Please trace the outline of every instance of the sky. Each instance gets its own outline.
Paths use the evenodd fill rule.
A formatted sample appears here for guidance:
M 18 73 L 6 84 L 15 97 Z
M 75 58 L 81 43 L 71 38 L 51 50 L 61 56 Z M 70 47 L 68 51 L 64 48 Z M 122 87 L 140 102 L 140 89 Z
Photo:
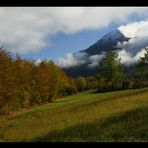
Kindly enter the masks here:
M 69 53 L 74 53 L 87 48 L 94 43 L 100 38 L 107 33 L 121 26 L 140 21 L 147 20 L 148 16 L 148 7 L 5 7 L 0 7 L 0 45 L 5 47 L 14 54 L 18 53 L 24 58 L 38 60 L 49 59 L 53 60 L 57 62 L 59 58 L 64 56 Z M 148 26 L 148 23 L 145 24 Z M 129 29 L 132 30 L 132 28 Z

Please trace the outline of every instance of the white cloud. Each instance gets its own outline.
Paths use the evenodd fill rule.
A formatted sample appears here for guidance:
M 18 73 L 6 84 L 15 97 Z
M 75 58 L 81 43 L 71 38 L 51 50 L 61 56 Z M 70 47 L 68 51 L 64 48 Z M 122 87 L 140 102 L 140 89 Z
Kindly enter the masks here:
M 118 28 L 126 37 L 130 37 L 132 38 L 137 37 L 141 38 L 142 37 L 147 37 L 148 35 L 148 20 L 144 20 L 144 21 L 137 22 L 126 24 L 128 25 L 123 25 Z
M 146 21 L 143 21 L 132 23 L 122 26 L 121 25 L 118 29 L 127 37 L 133 38 L 129 40 L 129 41 L 121 43 L 118 43 L 118 47 L 126 49 L 126 51 L 136 54 L 139 50 L 147 46 L 148 46 L 148 20 L 144 20 Z
M 131 15 L 147 15 L 148 8 L 143 7 L 139 8 L 133 7 L 79 7 L 37 7 L 16 7 L 18 8 L 12 7 L 1 7 L 0 10 L 0 45 L 5 46 L 12 51 L 15 51 L 23 53 L 32 52 L 37 52 L 51 44 L 50 39 L 54 34 L 60 31 L 66 33 L 73 33 L 84 30 L 91 29 L 100 29 L 108 26 L 113 22 L 119 23 L 126 22 Z
M 82 65 L 87 64 L 88 68 L 93 68 L 97 66 L 102 58 L 105 56 L 105 52 L 103 52 L 100 54 L 89 56 L 87 53 L 83 52 L 79 52 L 75 54 L 69 53 L 64 56 L 65 57 L 60 57 L 57 63 L 59 65 L 64 68 L 66 68 L 78 66 Z
M 87 54 L 83 52 L 79 53 L 77 53 L 75 54 L 69 53 L 64 56 L 66 57 L 63 57 L 59 58 L 58 63 L 56 64 L 60 65 L 60 66 L 65 68 L 74 67 L 76 66 L 85 64 L 87 61 Z
M 86 53 L 84 52 L 80 52 L 82 53 L 78 53 L 74 54 L 70 53 L 67 54 L 63 57 L 59 58 L 58 62 L 56 63 L 60 66 L 64 68 L 69 68 L 77 66 L 80 66 L 86 64 L 88 68 L 92 69 L 93 68 L 99 65 L 99 62 L 104 58 L 105 54 L 105 52 L 103 52 L 100 54 L 90 56 Z M 115 52 L 119 53 L 118 54 L 118 58 L 122 59 L 121 60 L 121 63 L 127 66 L 129 66 L 136 63 L 140 58 L 140 57 L 144 57 L 145 51 L 145 49 L 142 49 L 134 55 L 134 54 L 129 52 L 124 49 L 120 50 Z
M 89 57 L 90 64 L 88 66 L 89 68 L 93 68 L 97 66 L 98 66 L 98 65 L 100 61 L 100 59 L 101 61 L 104 56 L 105 56 L 105 52 L 103 52 L 103 53 L 99 55 L 100 54 L 94 55 Z
M 137 54 L 133 55 L 132 53 L 128 52 L 127 51 L 123 49 L 123 50 L 116 52 L 118 53 L 118 57 L 121 59 L 121 63 L 122 63 L 128 66 L 136 63 L 140 58 L 140 57 L 144 57 L 145 51 L 145 49 L 140 50 Z
M 130 65 L 135 63 L 136 62 L 134 58 L 133 59 L 133 55 L 131 53 L 124 51 L 126 50 L 122 50 L 118 52 L 118 55 L 121 60 L 121 64 L 122 63 L 126 65 Z
M 35 65 L 37 65 L 38 66 L 42 61 L 39 59 L 35 61 Z
M 140 57 L 144 57 L 145 53 L 146 53 L 145 49 L 143 49 L 137 53 L 134 57 L 137 62 L 140 58 Z
M 134 54 L 127 51 L 123 49 L 119 51 L 115 51 L 118 53 L 118 58 L 119 58 L 121 59 L 121 63 L 127 66 L 129 66 L 136 63 L 140 58 L 140 57 L 144 57 L 145 51 L 145 49 L 138 50 L 140 51 L 138 52 L 134 55 Z M 93 68 L 99 65 L 99 62 L 104 58 L 105 54 L 105 52 L 103 52 L 100 54 L 91 56 L 86 59 L 89 59 L 90 64 L 88 66 L 89 68 Z
M 140 57 L 144 57 L 145 51 L 145 49 L 138 50 L 140 51 L 135 54 L 135 55 L 123 49 L 119 51 L 115 51 L 118 53 L 118 58 L 122 59 L 121 60 L 121 63 L 127 66 L 129 66 L 136 63 L 140 58 Z M 90 64 L 88 66 L 89 68 L 93 68 L 99 65 L 99 62 L 104 58 L 105 54 L 105 52 L 100 53 L 102 54 L 95 55 L 88 57 Z

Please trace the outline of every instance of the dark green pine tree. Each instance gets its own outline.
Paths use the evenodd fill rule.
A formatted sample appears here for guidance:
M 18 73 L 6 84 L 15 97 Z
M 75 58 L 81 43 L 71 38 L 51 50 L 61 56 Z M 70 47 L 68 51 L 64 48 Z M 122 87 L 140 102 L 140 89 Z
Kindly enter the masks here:
M 106 51 L 105 57 L 100 61 L 99 66 L 99 74 L 101 79 L 104 80 L 105 86 L 112 90 L 118 88 L 122 87 L 122 82 L 124 75 L 123 71 L 123 67 L 118 56 L 117 52 L 115 52 L 111 50 L 110 49 L 107 53 Z
M 144 55 L 144 57 L 141 57 L 136 65 L 136 74 L 134 75 L 136 75 L 135 79 L 140 81 L 138 81 L 139 83 L 139 85 L 143 86 L 144 85 L 145 86 L 146 85 L 147 87 L 148 83 L 148 48 L 145 48 L 145 52 L 146 51 Z

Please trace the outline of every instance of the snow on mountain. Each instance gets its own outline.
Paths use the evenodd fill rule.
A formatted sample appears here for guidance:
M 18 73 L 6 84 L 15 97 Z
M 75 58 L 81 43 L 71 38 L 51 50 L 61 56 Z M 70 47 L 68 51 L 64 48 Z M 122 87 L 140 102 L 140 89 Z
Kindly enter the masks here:
M 102 41 L 105 43 L 111 40 L 114 41 L 119 39 L 123 37 L 123 34 L 117 29 L 115 30 L 114 30 L 111 32 L 110 32 L 104 36 L 103 36 L 101 41 Z M 98 44 L 100 41 L 100 40 L 97 42 Z
M 130 38 L 124 36 L 120 31 L 121 30 L 115 29 L 117 30 L 114 30 L 111 32 L 107 34 L 100 39 L 94 44 L 88 48 L 84 50 L 81 51 L 88 53 L 89 55 L 93 55 L 100 54 L 102 52 L 109 50 L 109 49 L 116 50 L 120 49 L 121 48 L 117 46 L 118 42 L 128 42 Z

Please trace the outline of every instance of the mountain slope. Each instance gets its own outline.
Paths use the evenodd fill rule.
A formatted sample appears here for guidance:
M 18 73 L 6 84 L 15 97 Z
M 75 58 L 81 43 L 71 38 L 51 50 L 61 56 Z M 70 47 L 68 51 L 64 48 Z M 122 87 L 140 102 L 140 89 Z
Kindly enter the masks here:
M 81 57 L 81 60 L 84 60 L 83 64 L 78 64 L 75 66 L 67 67 L 63 67 L 63 69 L 69 77 L 70 76 L 74 77 L 81 76 L 89 76 L 95 74 L 97 72 L 97 68 L 95 67 L 91 67 L 92 61 L 93 60 L 90 60 L 93 56 L 101 54 L 104 52 L 105 52 L 110 49 L 115 50 L 121 50 L 121 48 L 117 47 L 118 42 L 122 43 L 125 42 L 129 41 L 131 38 L 126 37 L 119 31 L 121 30 L 116 29 L 109 33 L 104 36 L 96 42 L 96 43 L 84 50 L 79 51 L 78 53 L 74 53 L 73 55 L 75 59 L 76 60 L 80 60 L 76 57 L 78 56 L 82 53 L 84 53 L 87 55 L 82 59 Z M 97 60 L 94 62 L 98 62 Z
M 129 41 L 130 38 L 125 37 L 118 29 L 115 30 L 107 34 L 100 39 L 94 44 L 88 48 L 82 51 L 79 52 L 85 52 L 89 54 L 89 55 L 93 55 L 100 54 L 102 52 L 109 50 L 109 49 L 116 50 L 120 49 L 121 48 L 117 47 L 117 43 L 120 42 Z

